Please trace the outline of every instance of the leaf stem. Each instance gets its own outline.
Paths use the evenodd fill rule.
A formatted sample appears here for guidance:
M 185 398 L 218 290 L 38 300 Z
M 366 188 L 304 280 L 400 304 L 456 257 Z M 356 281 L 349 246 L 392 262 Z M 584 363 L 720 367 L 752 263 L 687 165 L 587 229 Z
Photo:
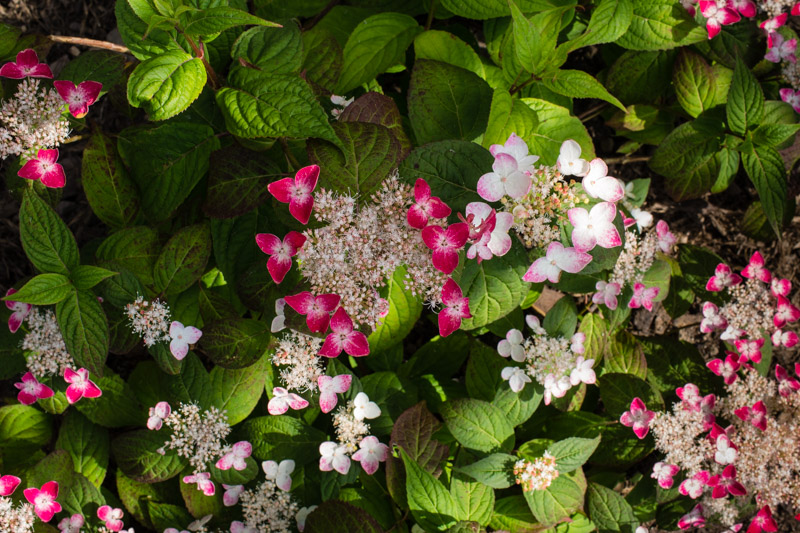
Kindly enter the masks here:
M 204 46 L 201 41 L 200 48 L 191 37 L 182 32 L 184 36 L 194 52 L 197 58 L 199 58 L 205 67 L 212 89 L 217 90 L 221 85 L 218 76 L 206 59 Z
M 604 102 L 591 108 L 583 113 L 577 117 L 582 122 L 586 122 L 594 118 L 599 115 L 608 104 Z
M 431 4 L 424 29 L 427 31 L 431 28 L 434 18 L 437 0 L 431 0 Z
M 80 45 L 95 48 L 108 50 L 119 53 L 126 54 L 130 53 L 130 51 L 127 47 L 106 41 L 102 41 L 94 39 L 78 37 L 54 35 L 51 35 L 47 37 L 54 42 Z
M 609 158 L 604 160 L 606 164 L 627 164 L 641 162 L 646 162 L 650 160 L 652 156 L 637 156 L 633 157 L 625 156 L 621 156 L 623 157 Z
M 339 4 L 341 0 L 331 0 L 321 11 L 310 20 L 302 30 L 305 32 L 312 28 L 334 8 L 335 6 Z
M 280 143 L 285 156 L 290 166 L 290 170 L 294 170 L 295 171 L 299 169 L 301 165 L 289 148 L 287 140 L 284 136 L 279 139 Z

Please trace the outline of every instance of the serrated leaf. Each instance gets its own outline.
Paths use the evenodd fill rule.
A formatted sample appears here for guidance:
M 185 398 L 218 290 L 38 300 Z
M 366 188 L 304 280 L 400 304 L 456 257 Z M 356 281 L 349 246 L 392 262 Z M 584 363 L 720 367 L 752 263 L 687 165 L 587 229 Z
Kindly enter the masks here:
M 0 407 L 0 449 L 6 450 L 11 449 L 20 449 L 35 450 L 50 441 L 53 429 L 51 416 L 33 407 L 19 404 Z
M 79 254 L 77 245 L 74 237 L 66 225 L 50 206 L 31 189 L 26 189 L 19 212 L 20 226 L 20 240 L 27 256 L 36 269 L 42 272 L 49 272 L 67 275 L 79 262 Z
M 67 277 L 61 274 L 48 273 L 38 275 L 31 279 L 22 287 L 12 295 L 6 296 L 2 298 L 3 300 L 27 303 L 35 305 L 51 305 L 59 302 L 68 296 L 75 288 Z
M 794 139 L 797 132 L 800 128 L 800 124 L 772 124 L 764 123 L 754 130 L 752 140 L 757 145 L 763 145 L 771 147 L 776 147 Z
M 338 500 L 328 500 L 317 507 L 307 517 L 304 531 L 311 533 L 383 533 L 383 529 L 372 516 L 362 509 L 353 505 Z
M 535 98 L 524 98 L 520 100 L 536 112 L 539 123 L 535 131 L 530 137 L 525 139 L 528 144 L 530 153 L 540 155 L 540 164 L 554 165 L 559 154 L 560 147 L 564 140 L 573 139 L 581 146 L 583 158 L 594 158 L 594 148 L 592 140 L 583 124 L 578 118 L 571 115 L 568 109 L 544 100 Z
M 127 0 L 120 0 L 115 3 L 115 17 L 122 40 L 136 58 L 142 61 L 170 50 L 181 50 L 185 51 L 190 49 L 184 38 L 178 34 L 175 29 L 168 30 L 154 29 L 148 32 L 148 23 L 138 16 Z
M 164 246 L 154 266 L 154 285 L 159 292 L 177 294 L 188 288 L 198 280 L 204 272 L 212 249 L 210 230 L 207 225 L 201 224 L 183 228 L 174 234 Z
M 104 268 L 91 265 L 79 265 L 70 273 L 70 278 L 75 286 L 78 290 L 83 290 L 92 288 L 104 280 L 117 274 L 117 273 Z
M 103 368 L 108 354 L 109 338 L 108 323 L 104 312 L 95 295 L 89 291 L 73 291 L 63 300 L 57 303 L 55 309 L 56 316 L 67 350 L 79 368 L 87 368 L 92 375 L 103 376 Z
M 63 420 L 55 446 L 68 452 L 71 456 L 75 471 L 84 475 L 94 486 L 99 487 L 102 483 L 105 477 L 108 465 L 110 444 L 108 430 L 91 423 L 88 419 L 78 412 L 70 411 Z
M 115 373 L 107 369 L 102 377 L 92 376 L 90 377 L 102 391 L 103 395 L 90 401 L 82 401 L 74 407 L 91 421 L 102 426 L 113 428 L 144 424 L 147 411 L 140 406 L 129 384 Z
M 224 368 L 232 369 L 249 367 L 260 359 L 270 341 L 270 336 L 268 324 L 256 320 L 236 317 L 217 321 L 206 327 L 203 336 L 199 342 L 203 350 L 214 363 Z
M 670 82 L 675 53 L 671 51 L 661 51 L 643 52 L 630 50 L 623 53 L 611 66 L 605 80 L 607 89 L 625 103 L 629 104 L 640 103 L 652 103 L 670 87 Z
M 404 119 L 401 115 L 396 103 L 391 97 L 375 92 L 368 92 L 359 97 L 344 109 L 339 117 L 339 122 L 360 122 L 376 124 L 386 127 L 401 145 L 401 159 L 406 157 L 411 150 L 412 145 L 404 128 Z
M 409 334 L 422 313 L 422 304 L 421 300 L 406 290 L 404 285 L 405 269 L 398 268 L 387 283 L 386 298 L 389 303 L 389 311 L 380 324 L 368 337 L 371 352 L 384 350 L 401 341 Z
M 447 456 L 449 449 L 447 445 L 440 442 L 433 437 L 434 433 L 441 427 L 441 423 L 430 413 L 424 402 L 420 402 L 402 413 L 396 420 L 392 430 L 391 443 L 404 449 L 411 459 L 415 461 L 424 470 L 436 476 L 441 472 L 440 463 Z
M 754 185 L 761 201 L 765 213 L 770 224 L 777 235 L 781 235 L 781 230 L 784 220 L 784 213 L 786 208 L 787 190 L 786 170 L 780 155 L 775 149 L 765 146 L 757 147 L 750 153 L 741 153 L 743 167 Z
M 541 403 L 543 396 L 543 389 L 538 386 L 535 385 L 526 387 L 518 393 L 513 391 L 509 388 L 501 388 L 496 394 L 492 402 L 496 406 L 505 414 L 512 426 L 517 426 L 522 424 L 528 420 L 534 413 Z
M 282 28 L 251 28 L 240 35 L 235 42 L 230 53 L 234 61 L 243 60 L 263 71 L 286 74 L 299 72 L 301 68 L 304 54 L 303 45 L 299 28 L 294 22 L 289 22 Z
M 463 473 L 488 486 L 497 489 L 503 489 L 508 488 L 515 484 L 515 480 L 513 472 L 514 465 L 518 459 L 516 456 L 499 453 L 494 453 L 473 463 L 457 467 L 456 470 Z
M 101 243 L 96 252 L 96 257 L 103 265 L 122 270 L 127 270 L 143 283 L 152 285 L 153 279 L 153 267 L 160 251 L 160 245 L 156 231 L 146 226 L 137 226 L 120 230 L 111 234 Z M 144 295 L 143 289 L 140 294 Z
M 452 13 L 466 18 L 482 20 L 507 16 L 509 12 L 508 0 L 442 0 L 441 5 Z M 560 0 L 517 0 L 518 7 L 525 13 L 532 13 L 554 8 L 558 6 Z
M 137 218 L 140 205 L 140 195 L 123 164 L 117 152 L 115 143 L 108 137 L 99 132 L 92 135 L 83 153 L 81 178 L 85 194 L 94 214 L 113 229 L 129 225 Z
M 461 521 L 470 523 L 477 527 L 466 530 L 472 532 L 477 532 L 480 525 L 487 525 L 491 519 L 495 500 L 495 494 L 492 488 L 482 483 L 475 481 L 465 474 L 456 471 L 451 475 L 450 484 L 450 491 L 455 507 L 455 518 Z M 461 458 L 467 454 L 461 454 Z
M 567 43 L 570 50 L 595 44 L 614 42 L 627 32 L 633 19 L 633 7 L 635 3 L 630 0 L 601 0 L 592 11 L 590 20 L 584 33 L 572 41 Z
M 707 41 L 707 31 L 695 22 L 685 9 L 677 8 L 672 0 L 649 0 L 645 2 L 634 2 L 633 17 L 627 32 L 617 40 L 617 44 L 625 48 L 636 50 L 662 50 Z
M 127 92 L 128 100 L 132 106 L 145 108 L 151 120 L 158 121 L 170 118 L 185 110 L 200 94 L 206 82 L 206 70 L 201 60 L 179 50 L 170 50 L 163 54 L 146 60 L 139 64 L 131 74 L 128 80 Z
M 716 103 L 716 83 L 714 71 L 701 56 L 687 49 L 681 49 L 678 54 L 673 72 L 673 81 L 678 101 L 685 111 L 695 118 Z
M 226 412 L 229 425 L 233 426 L 244 420 L 255 408 L 263 392 L 268 373 L 266 369 L 269 363 L 266 356 L 260 359 L 257 363 L 244 369 L 227 369 L 217 366 L 213 368 L 209 375 L 211 386 L 211 404 Z
M 246 25 L 254 25 L 278 27 L 276 23 L 270 22 L 241 10 L 226 6 L 219 6 L 184 12 L 180 17 L 182 31 L 188 35 L 208 35 L 224 31 L 229 28 Z
M 583 466 L 596 449 L 600 443 L 600 436 L 591 439 L 572 437 L 554 443 L 548 447 L 548 451 L 553 455 L 556 461 L 556 467 L 560 474 L 571 472 Z
M 622 331 L 610 339 L 607 347 L 606 356 L 604 364 L 604 371 L 614 373 L 624 373 L 633 375 L 642 379 L 647 379 L 647 363 L 641 346 L 635 337 L 626 331 Z
M 598 378 L 598 385 L 600 389 L 600 395 L 607 412 L 613 417 L 617 418 L 625 412 L 630 410 L 630 405 L 633 399 L 637 397 L 644 402 L 649 410 L 658 411 L 664 404 L 660 394 L 646 382 L 634 375 L 621 373 L 606 373 Z
M 545 529 L 545 526 L 539 525 L 530 510 L 524 497 L 520 494 L 502 498 L 496 501 L 493 515 L 490 526 L 496 530 L 503 530 L 536 533 Z
M 549 336 L 554 337 L 561 337 L 569 339 L 575 332 L 578 316 L 577 311 L 577 307 L 573 298 L 569 295 L 565 295 L 557 301 L 550 310 L 546 314 L 542 323 L 542 327 L 546 330 Z
M 487 128 L 484 134 L 482 145 L 487 149 L 493 144 L 504 144 L 511 134 L 515 133 L 524 140 L 530 139 L 536 132 L 539 124 L 539 120 L 536 112 L 520 100 L 512 97 L 506 89 L 499 88 L 494 91 L 491 105 Z
M 125 433 L 117 437 L 112 441 L 111 448 L 117 464 L 125 475 L 136 481 L 154 483 L 167 480 L 176 476 L 187 466 L 188 461 L 178 455 L 174 450 L 166 449 L 164 455 L 158 452 L 167 439 L 159 432 L 143 429 Z
M 505 415 L 491 403 L 480 400 L 466 398 L 451 401 L 442 405 L 442 415 L 448 428 L 458 442 L 467 448 L 487 453 L 503 450 L 508 451 L 513 447 L 514 435 L 513 428 Z
M 586 486 L 586 480 L 582 470 L 578 470 L 560 475 L 545 489 L 522 492 L 532 513 L 541 524 L 548 525 L 553 525 L 568 517 L 575 511 L 582 508 Z
M 570 97 L 576 98 L 595 98 L 603 100 L 610 103 L 625 112 L 625 107 L 617 98 L 607 91 L 604 86 L 588 73 L 578 70 L 557 70 L 543 76 L 541 81 L 545 87 L 559 94 Z
M 520 64 L 526 71 L 538 76 L 553 62 L 558 34 L 561 28 L 561 20 L 564 9 L 550 9 L 537 14 L 528 20 L 513 0 L 509 0 L 509 5 L 511 12 L 515 54 Z
M 729 127 L 735 133 L 742 135 L 747 131 L 753 129 L 761 122 L 764 112 L 764 95 L 760 85 L 749 68 L 742 62 L 741 58 L 737 58 L 733 74 L 726 107 L 726 111 Z
M 616 532 L 633 533 L 638 526 L 639 522 L 630 504 L 618 493 L 602 485 L 592 482 L 587 488 L 587 504 L 589 515 L 601 533 Z
M 450 64 L 472 72 L 486 80 L 484 66 L 476 51 L 469 45 L 451 33 L 438 30 L 428 30 L 418 34 L 414 40 L 414 50 L 416 59 L 424 59 L 433 60 Z
M 77 57 L 68 62 L 58 74 L 58 79 L 73 81 L 77 85 L 84 81 L 90 80 L 99 82 L 103 85 L 101 93 L 108 92 L 124 79 L 124 72 L 125 60 L 123 55 L 105 50 L 89 50 L 83 52 Z M 83 175 L 81 180 L 86 181 Z
M 232 218 L 248 212 L 263 204 L 270 197 L 267 186 L 283 176 L 277 165 L 262 153 L 249 150 L 237 144 L 234 144 L 212 153 L 210 161 L 208 189 L 203 209 L 208 216 L 216 218 Z
M 240 428 L 241 436 L 253 444 L 253 456 L 260 460 L 265 460 L 273 458 L 290 457 L 294 459 L 298 465 L 303 465 L 319 459 L 319 444 L 326 440 L 324 433 L 317 429 L 307 425 L 299 419 L 286 416 L 264 416 L 250 419 L 244 422 Z
M 443 484 L 416 463 L 402 448 L 400 452 L 406 471 L 406 494 L 409 508 L 417 523 L 426 530 L 433 531 L 444 531 L 455 524 L 456 505 L 451 496 Z
M 719 173 L 719 162 L 715 155 L 720 145 L 720 138 L 697 128 L 694 123 L 688 122 L 677 127 L 665 138 L 655 152 L 650 162 L 651 169 L 666 177 L 666 190 L 677 201 L 699 197 L 710 190 Z

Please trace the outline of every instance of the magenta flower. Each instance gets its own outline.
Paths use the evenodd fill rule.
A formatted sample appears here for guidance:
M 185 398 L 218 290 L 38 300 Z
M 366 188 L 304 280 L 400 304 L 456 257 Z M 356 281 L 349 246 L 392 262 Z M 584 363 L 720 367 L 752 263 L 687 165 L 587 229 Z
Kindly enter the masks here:
M 469 227 L 466 223 L 460 222 L 451 225 L 445 229 L 439 226 L 426 226 L 422 231 L 421 236 L 426 246 L 433 251 L 432 256 L 432 261 L 435 268 L 440 271 L 446 274 L 450 274 L 457 267 L 459 259 L 458 252 L 466 243 L 469 236 Z
M 53 396 L 54 392 L 51 388 L 39 382 L 30 371 L 22 375 L 21 382 L 13 384 L 19 390 L 18 397 L 19 402 L 25 405 L 31 405 L 39 399 L 45 399 Z
M 629 308 L 634 309 L 642 307 L 651 312 L 653 308 L 653 301 L 659 293 L 660 289 L 657 287 L 652 287 L 648 288 L 643 284 L 639 282 L 634 284 L 634 293 L 628 305 Z
M 770 288 L 771 292 L 776 298 L 782 296 L 787 297 L 791 291 L 791 282 L 787 279 L 782 279 L 774 278 L 771 282 Z
M 317 382 L 320 393 L 319 403 L 322 413 L 329 413 L 338 404 L 338 398 L 337 394 L 344 393 L 348 391 L 351 385 L 352 377 L 350 374 L 342 374 L 334 377 L 328 376 L 318 376 Z
M 658 240 L 658 245 L 662 252 L 667 253 L 671 252 L 677 240 L 674 234 L 669 229 L 667 222 L 663 220 L 659 220 L 656 224 L 656 232 Z
M 719 434 L 716 439 L 716 447 L 717 449 L 714 456 L 715 462 L 722 465 L 729 465 L 734 463 L 738 457 L 738 448 L 732 443 L 727 434 Z
M 292 258 L 297 254 L 299 249 L 303 246 L 306 241 L 306 237 L 301 233 L 294 231 L 290 231 L 282 241 L 276 236 L 272 234 L 262 233 L 256 235 L 256 242 L 261 251 L 270 256 L 267 262 L 267 267 L 270 274 L 275 283 L 280 284 L 292 265 Z
M 737 274 L 733 273 L 730 267 L 724 264 L 718 264 L 715 270 L 715 274 L 707 281 L 706 290 L 713 292 L 720 291 L 728 287 L 735 286 L 742 282 L 742 278 Z
M 765 59 L 774 63 L 779 63 L 784 60 L 794 63 L 796 62 L 796 58 L 795 54 L 797 45 L 797 39 L 793 38 L 786 41 L 780 33 L 775 32 L 773 36 L 773 45 L 768 51 L 765 56 Z
M 97 99 L 102 88 L 102 84 L 95 81 L 84 81 L 76 86 L 74 82 L 65 80 L 53 81 L 55 88 L 64 101 L 68 104 L 70 113 L 76 118 L 82 118 L 88 113 L 88 109 Z
M 708 38 L 711 39 L 717 35 L 721 29 L 721 26 L 732 24 L 739 21 L 741 17 L 737 11 L 730 7 L 730 3 L 724 7 L 718 7 L 716 0 L 699 0 L 699 6 L 702 14 L 706 19 L 706 25 L 708 33 Z
M 792 16 L 800 16 L 800 2 L 796 2 L 792 7 L 790 12 Z M 800 520 L 800 518 L 797 519 Z
M 159 402 L 153 407 L 149 409 L 149 416 L 147 422 L 148 429 L 153 430 L 160 430 L 164 421 L 171 413 L 171 407 L 168 402 L 164 401 Z
M 75 371 L 69 368 L 65 368 L 64 375 L 64 379 L 69 385 L 66 390 L 66 396 L 69 404 L 73 404 L 82 398 L 97 398 L 101 396 L 102 392 L 98 386 L 89 379 L 89 372 L 86 368 L 81 368 Z
M 7 497 L 5 496 L 10 496 L 21 482 L 21 479 L 15 476 L 11 475 L 5 475 L 0 477 L 0 496 Z
M 688 496 L 693 499 L 699 498 L 703 493 L 705 485 L 707 485 L 711 477 L 708 471 L 703 470 L 697 473 L 693 476 L 684 480 L 679 487 L 679 493 L 685 496 Z
M 28 160 L 18 172 L 18 176 L 35 181 L 39 180 L 44 186 L 52 188 L 63 188 L 67 180 L 62 165 L 56 162 L 59 156 L 59 151 L 56 149 L 40 149 L 35 159 Z
M 341 299 L 339 295 L 333 294 L 323 294 L 315 297 L 308 290 L 295 295 L 286 296 L 284 300 L 293 310 L 302 315 L 306 315 L 306 323 L 311 331 L 317 333 L 324 333 L 328 328 L 330 320 L 330 314 L 338 306 Z
M 753 18 L 756 14 L 756 3 L 752 0 L 731 0 L 729 3 L 730 7 L 735 9 L 743 16 L 749 18 Z
M 800 339 L 796 333 L 792 331 L 783 331 L 780 329 L 776 329 L 773 333 L 771 337 L 772 342 L 774 346 L 783 346 L 787 348 L 791 348 L 799 343 Z
M 183 483 L 188 484 L 197 484 L 197 489 L 203 492 L 204 495 L 209 496 L 214 496 L 216 489 L 215 484 L 210 479 L 210 473 L 206 472 L 203 472 L 183 477 Z
M 34 506 L 34 510 L 38 517 L 44 522 L 48 522 L 52 519 L 54 515 L 62 510 L 61 506 L 57 501 L 59 487 L 57 481 L 49 481 L 44 484 L 41 489 L 31 488 L 24 489 L 23 493 L 28 502 Z
M 670 489 L 674 483 L 674 477 L 680 470 L 677 465 L 667 464 L 663 462 L 657 462 L 653 467 L 653 471 L 650 478 L 656 479 L 659 486 L 664 489 Z
M 592 261 L 592 256 L 573 247 L 565 248 L 559 241 L 554 241 L 548 245 L 545 256 L 535 260 L 523 277 L 523 281 L 534 282 L 541 282 L 548 280 L 552 283 L 558 283 L 562 271 L 573 273 L 579 272 Z
M 312 165 L 299 169 L 294 178 L 285 178 L 272 183 L 268 187 L 269 192 L 281 203 L 288 203 L 290 214 L 303 224 L 307 224 L 310 218 L 314 202 L 312 194 L 317 184 L 320 172 L 320 166 Z
M 463 296 L 462 290 L 459 286 L 452 278 L 448 278 L 441 291 L 441 296 L 444 307 L 438 314 L 438 319 L 439 333 L 441 337 L 446 337 L 461 327 L 462 319 L 472 317 L 469 308 L 469 299 Z
M 700 327 L 701 332 L 708 333 L 718 330 L 721 330 L 726 328 L 728 324 L 726 318 L 719 313 L 719 308 L 711 302 L 704 302 L 702 309 L 703 319 L 701 320 Z
M 19 52 L 16 57 L 16 62 L 9 62 L 0 67 L 0 77 L 5 77 L 13 79 L 22 79 L 28 77 L 32 77 L 52 79 L 53 75 L 49 66 L 45 63 L 40 63 L 36 52 L 32 49 L 27 49 Z
M 613 222 L 616 215 L 616 206 L 609 202 L 601 202 L 592 207 L 590 211 L 580 207 L 569 209 L 567 215 L 574 228 L 571 236 L 573 245 L 578 252 L 587 252 L 593 249 L 596 245 L 605 248 L 613 248 L 622 244 L 619 233 Z
M 431 189 L 428 183 L 422 178 L 418 178 L 415 183 L 414 189 L 415 203 L 407 210 L 407 221 L 410 226 L 417 229 L 423 229 L 431 218 L 436 219 L 440 219 L 445 218 L 451 214 L 451 208 L 439 198 L 431 196 Z
M 778 531 L 777 524 L 772 515 L 770 507 L 768 505 L 763 507 L 759 510 L 749 526 L 746 533 L 759 533 L 763 532 L 768 533 L 773 533 Z
M 732 352 L 727 352 L 727 355 L 724 361 L 721 359 L 714 359 L 706 364 L 709 369 L 715 374 L 724 378 L 725 385 L 729 385 L 736 381 L 738 376 L 737 373 L 741 365 L 739 361 L 739 356 Z
M 740 362 L 745 362 L 750 361 L 757 364 L 761 362 L 762 357 L 761 348 L 764 344 L 764 338 L 755 340 L 743 339 L 738 339 L 733 342 L 740 355 Z
M 556 165 L 561 174 L 565 176 L 569 175 L 580 176 L 584 176 L 590 171 L 590 163 L 580 157 L 582 151 L 580 145 L 575 141 L 570 139 L 564 141 L 560 148 L 560 153 Z
M 97 509 L 97 515 L 100 520 L 104 522 L 107 529 L 113 532 L 119 532 L 124 525 L 121 519 L 124 513 L 121 508 L 113 508 L 108 505 L 103 505 Z
M 81 533 L 81 529 L 85 522 L 84 517 L 80 514 L 75 513 L 70 517 L 66 517 L 61 520 L 58 525 L 58 529 L 60 530 L 60 533 Z
M 716 499 L 725 497 L 729 494 L 735 496 L 742 496 L 748 494 L 745 488 L 741 483 L 736 480 L 737 469 L 732 465 L 728 465 L 724 469 L 721 474 L 714 475 L 708 480 L 708 485 L 713 487 L 712 493 L 712 497 Z
M 351 462 L 350 458 L 347 454 L 347 447 L 332 441 L 327 441 L 320 444 L 319 448 L 320 456 L 319 467 L 320 471 L 330 471 L 335 470 L 344 476 L 349 470 Z
M 30 312 L 32 308 L 31 304 L 13 301 L 9 300 L 5 300 L 5 304 L 8 309 L 12 311 L 12 312 L 8 320 L 8 326 L 11 333 L 15 333 L 21 326 L 25 318 Z M 19 291 L 13 288 L 9 288 L 6 294 L 6 297 L 10 296 Z
M 763 401 L 757 401 L 752 407 L 744 406 L 734 411 L 734 414 L 743 421 L 749 421 L 754 426 L 765 432 L 767 426 L 766 407 Z
M 353 322 L 343 307 L 339 307 L 334 313 L 330 321 L 330 326 L 332 331 L 326 338 L 318 354 L 328 357 L 336 357 L 343 351 L 354 357 L 369 355 L 369 345 L 366 335 L 360 331 L 354 330 Z
M 781 328 L 788 323 L 792 323 L 800 319 L 800 310 L 796 307 L 784 296 L 778 296 L 777 300 L 777 309 L 772 321 L 777 328 Z
M 690 512 L 680 518 L 678 522 L 678 527 L 683 530 L 685 530 L 694 527 L 702 528 L 705 524 L 705 519 L 703 516 L 703 507 L 701 504 L 697 504 Z
M 771 274 L 764 266 L 764 260 L 760 253 L 757 250 L 752 256 L 749 263 L 742 271 L 742 276 L 749 279 L 757 279 L 765 283 L 770 283 L 771 279 Z
M 467 251 L 467 257 L 471 259 L 477 255 L 479 263 L 482 259 L 487 260 L 494 256 L 503 256 L 511 249 L 512 241 L 508 233 L 514 222 L 514 216 L 510 213 L 503 212 L 497 213 L 489 205 L 482 202 L 470 202 L 465 209 L 470 226 L 476 225 L 481 226 L 492 218 L 494 219 L 494 227 L 487 227 L 485 231 Z M 469 239 L 474 241 L 471 234 Z
M 523 170 L 515 157 L 506 153 L 498 153 L 492 166 L 493 172 L 482 175 L 477 184 L 477 192 L 484 199 L 488 201 L 499 201 L 504 195 L 513 198 L 520 198 L 527 193 L 531 185 L 531 176 Z
M 170 326 L 169 334 L 171 339 L 170 346 L 170 350 L 172 354 L 176 359 L 181 360 L 188 354 L 190 344 L 195 344 L 201 338 L 202 334 L 201 330 L 192 326 L 184 326 L 181 322 L 173 321 Z
M 644 439 L 649 431 L 649 426 L 651 422 L 655 417 L 655 413 L 646 409 L 646 406 L 640 398 L 636 397 L 631 401 L 630 410 L 623 413 L 620 418 L 620 422 L 627 427 L 632 427 L 635 434 L 639 439 Z
M 700 397 L 699 388 L 694 384 L 688 382 L 685 386 L 676 388 L 676 394 L 682 402 L 684 410 L 699 411 L 700 409 L 701 395 Z
M 230 485 L 222 484 L 222 486 L 225 491 L 223 495 L 223 504 L 227 507 L 236 505 L 239 501 L 239 497 L 245 489 L 244 485 Z
M 378 470 L 380 462 L 385 462 L 389 454 L 389 447 L 379 441 L 377 437 L 373 436 L 367 436 L 362 439 L 359 444 L 359 450 L 352 455 L 352 460 L 359 462 L 367 475 L 372 475 Z
M 270 460 L 262 462 L 262 468 L 265 474 L 266 479 L 275 481 L 277 487 L 286 492 L 290 491 L 292 483 L 291 474 L 295 468 L 295 461 L 291 459 L 287 459 L 280 462 L 280 465 L 275 461 Z
M 775 41 L 775 37 L 777 34 L 777 30 L 785 24 L 788 18 L 788 13 L 782 13 L 774 17 L 766 20 L 758 26 L 767 33 L 767 44 L 768 48 L 773 48 Z
M 273 387 L 273 396 L 268 403 L 268 412 L 272 415 L 283 415 L 290 407 L 294 410 L 299 410 L 308 406 L 309 402 L 297 394 L 288 392 L 285 388 L 279 387 Z
M 605 201 L 614 203 L 620 200 L 624 196 L 625 192 L 622 183 L 614 177 L 608 176 L 608 168 L 605 162 L 601 158 L 596 158 L 589 163 L 589 168 L 588 173 L 582 178 L 582 185 L 585 192 L 592 198 L 599 198 Z
M 778 363 L 775 370 L 775 375 L 779 385 L 778 389 L 781 396 L 787 397 L 800 389 L 800 381 L 790 376 L 787 370 Z
M 217 462 L 215 466 L 220 470 L 226 471 L 232 468 L 237 471 L 241 471 L 247 468 L 246 459 L 251 456 L 252 450 L 252 446 L 250 442 L 246 441 L 239 441 L 233 445 L 231 451 L 223 455 Z
M 596 288 L 597 292 L 592 296 L 592 300 L 596 305 L 604 304 L 611 310 L 616 309 L 618 304 L 617 297 L 620 293 L 621 289 L 618 283 L 614 282 L 606 282 L 601 280 L 596 283 Z
M 784 88 L 779 90 L 780 95 L 782 100 L 792 106 L 796 112 L 800 113 L 800 90 L 796 91 L 790 88 Z

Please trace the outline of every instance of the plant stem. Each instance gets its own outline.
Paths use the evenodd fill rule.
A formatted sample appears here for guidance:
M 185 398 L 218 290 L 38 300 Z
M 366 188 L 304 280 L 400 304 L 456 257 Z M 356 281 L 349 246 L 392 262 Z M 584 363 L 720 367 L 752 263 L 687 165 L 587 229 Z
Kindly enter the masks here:
M 201 60 L 206 70 L 212 89 L 217 90 L 221 85 L 217 75 L 205 57 L 205 52 L 204 48 L 199 48 L 192 38 L 185 34 L 183 34 L 187 41 L 189 43 L 197 58 Z
M 300 168 L 300 164 L 291 151 L 288 145 L 288 143 L 285 137 L 281 137 L 279 140 L 280 143 L 285 156 L 291 168 L 290 170 L 297 170 Z
M 518 86 L 512 87 L 510 93 L 512 96 L 528 85 L 532 82 L 539 79 L 532 75 L 529 79 Z
M 585 112 L 578 116 L 578 117 L 581 122 L 585 122 L 594 118 L 601 113 L 604 108 L 609 104 L 603 102 L 591 108 Z
M 436 6 L 436 1 L 438 0 L 431 0 L 431 5 L 428 14 L 425 26 L 425 31 L 430 30 L 432 23 L 434 19 L 434 15 Z
M 107 41 L 103 41 L 87 38 L 67 36 L 51 35 L 47 38 L 54 42 L 80 45 L 95 48 L 108 50 L 119 53 L 127 54 L 131 52 L 127 47 L 115 44 Z
M 604 160 L 606 164 L 627 164 L 639 162 L 646 162 L 650 160 L 652 156 L 637 156 L 633 157 L 625 156 L 621 156 L 623 157 L 609 158 Z
M 331 0 L 322 10 L 309 21 L 303 29 L 303 31 L 307 31 L 314 27 L 323 17 L 329 13 L 331 9 L 340 3 L 341 0 Z

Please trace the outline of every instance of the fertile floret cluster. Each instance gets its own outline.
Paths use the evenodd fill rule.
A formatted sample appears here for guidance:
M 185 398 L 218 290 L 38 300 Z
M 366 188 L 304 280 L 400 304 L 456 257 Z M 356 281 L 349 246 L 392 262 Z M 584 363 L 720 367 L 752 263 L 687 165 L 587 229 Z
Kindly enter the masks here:
M 293 500 L 289 492 L 279 489 L 274 481 L 266 480 L 252 489 L 244 490 L 239 497 L 242 507 L 244 521 L 231 526 L 231 530 L 278 533 L 291 533 L 299 507 Z
M 64 102 L 56 90 L 43 88 L 39 79 L 27 78 L 19 84 L 13 97 L 5 100 L 0 108 L 0 158 L 16 155 L 21 155 L 25 159 L 34 158 L 39 149 L 57 147 L 65 141 L 69 134 L 69 123 L 63 116 Z
M 307 335 L 294 331 L 289 331 L 280 338 L 278 345 L 272 357 L 272 363 L 280 367 L 280 377 L 286 389 L 301 392 L 314 391 L 318 389 L 317 379 L 324 374 L 323 360 L 318 354 L 323 342 L 318 338 Z
M 20 503 L 16 506 L 10 497 L 0 497 L 0 531 L 7 533 L 30 533 L 34 531 L 33 527 L 35 519 L 34 509 L 33 505 L 26 503 Z
M 170 341 L 169 329 L 170 327 L 170 312 L 169 307 L 158 299 L 153 300 L 152 302 L 145 300 L 142 296 L 138 296 L 135 301 L 126 305 L 126 313 L 129 319 L 131 328 L 133 332 L 142 337 L 146 346 L 150 347 L 157 343 Z
M 516 483 L 522 486 L 524 492 L 547 489 L 554 480 L 559 476 L 559 472 L 556 468 L 556 458 L 547 451 L 545 451 L 542 457 L 535 458 L 531 461 L 524 459 L 518 460 L 514 465 L 514 472 Z
M 210 464 L 230 451 L 230 447 L 225 443 L 225 439 L 232 431 L 224 412 L 212 406 L 206 410 L 202 410 L 195 404 L 187 404 L 181 403 L 177 409 L 173 410 L 162 420 L 172 431 L 170 438 L 159 451 L 164 454 L 166 449 L 175 450 L 179 456 L 186 458 L 197 473 L 206 470 Z
M 24 319 L 29 330 L 22 341 L 22 348 L 26 351 L 27 367 L 35 376 L 43 377 L 50 375 L 63 375 L 65 369 L 74 367 L 74 361 L 68 352 L 55 315 L 52 310 L 43 310 L 34 307 Z

